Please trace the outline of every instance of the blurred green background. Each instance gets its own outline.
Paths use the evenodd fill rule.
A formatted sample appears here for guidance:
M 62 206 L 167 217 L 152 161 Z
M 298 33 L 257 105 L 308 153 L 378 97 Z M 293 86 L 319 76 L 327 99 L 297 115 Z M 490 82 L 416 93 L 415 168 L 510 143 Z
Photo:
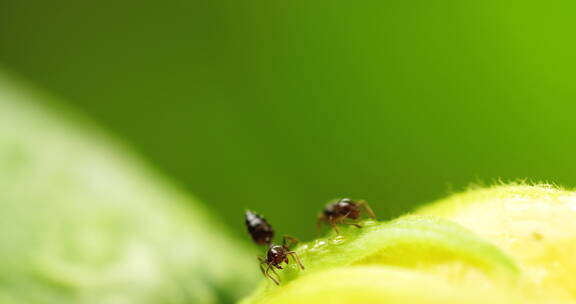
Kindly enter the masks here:
M 209 205 L 240 236 L 244 237 L 243 208 L 252 208 L 266 215 L 280 233 L 289 233 L 305 239 L 313 237 L 316 214 L 327 200 L 340 196 L 367 199 L 381 218 L 389 218 L 476 182 L 528 178 L 572 186 L 576 185 L 574 123 L 576 92 L 575 1 L 553 1 L 541 2 L 509 1 L 230 1 L 185 0 L 145 1 L 0 0 L 0 64 L 74 105 L 132 145 L 157 167 Z

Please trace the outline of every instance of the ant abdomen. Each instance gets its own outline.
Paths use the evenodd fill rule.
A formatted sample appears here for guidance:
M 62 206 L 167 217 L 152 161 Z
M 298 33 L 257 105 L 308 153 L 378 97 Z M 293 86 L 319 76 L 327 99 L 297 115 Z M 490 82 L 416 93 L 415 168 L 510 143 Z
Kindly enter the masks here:
M 245 222 L 247 229 L 253 240 L 257 245 L 271 245 L 273 240 L 274 234 L 274 230 L 264 217 L 250 210 L 246 210 L 245 215 Z

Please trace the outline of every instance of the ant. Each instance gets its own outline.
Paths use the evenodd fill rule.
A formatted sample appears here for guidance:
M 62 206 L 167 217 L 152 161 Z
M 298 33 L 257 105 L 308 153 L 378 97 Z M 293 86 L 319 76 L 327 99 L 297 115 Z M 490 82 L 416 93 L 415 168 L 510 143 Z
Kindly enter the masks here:
M 279 277 L 274 268 L 283 269 L 281 263 L 289 264 L 289 256 L 293 256 L 292 257 L 303 271 L 304 267 L 295 251 L 290 250 L 290 246 L 295 244 L 299 241 L 295 238 L 287 235 L 283 235 L 283 241 L 282 245 L 274 245 L 272 242 L 274 234 L 272 227 L 263 216 L 257 214 L 251 211 L 247 210 L 245 214 L 245 223 L 249 233 L 254 241 L 258 245 L 268 245 L 268 249 L 265 257 L 258 257 L 260 264 L 260 268 L 264 276 L 272 280 L 276 285 L 280 284 Z M 274 276 L 270 275 L 271 270 Z
M 351 223 L 343 222 L 347 219 L 358 220 L 359 217 L 362 210 L 366 211 L 372 219 L 376 219 L 376 216 L 368 204 L 364 201 L 354 201 L 348 198 L 342 198 L 335 202 L 326 205 L 322 213 L 319 214 L 317 220 L 317 231 L 320 232 L 322 223 L 326 223 L 331 225 L 338 235 L 340 234 L 337 224 L 345 224 L 354 226 L 358 228 L 362 228 L 362 226 L 356 223 Z
M 271 226 L 264 217 L 253 212 L 249 210 L 246 210 L 245 215 L 245 224 L 254 242 L 258 245 L 262 245 L 266 244 L 270 246 L 272 242 L 274 236 L 274 232 Z
M 289 262 L 288 256 L 292 256 L 299 266 L 302 271 L 304 268 L 296 252 L 290 250 L 289 246 L 298 242 L 295 238 L 285 235 L 283 239 L 283 245 L 271 245 L 267 252 L 266 258 L 258 257 L 260 264 L 260 268 L 265 277 L 269 278 L 277 285 L 279 285 L 279 279 L 278 275 L 273 268 L 282 269 L 284 268 L 280 265 L 284 261 L 287 265 Z M 277 278 L 274 278 L 269 272 L 271 270 Z

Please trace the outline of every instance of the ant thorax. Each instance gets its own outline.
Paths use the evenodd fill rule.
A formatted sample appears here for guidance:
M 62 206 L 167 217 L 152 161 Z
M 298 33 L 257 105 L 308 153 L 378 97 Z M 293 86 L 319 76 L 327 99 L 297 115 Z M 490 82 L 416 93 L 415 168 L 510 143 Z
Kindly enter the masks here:
M 342 200 L 337 203 L 336 209 L 338 210 L 337 214 L 341 216 L 345 216 L 348 218 L 353 219 L 357 219 L 359 216 L 359 209 L 357 205 L 353 201 L 347 200 Z
M 324 211 L 324 215 L 329 218 L 332 217 L 332 218 L 345 217 L 352 219 L 358 219 L 360 211 L 356 203 L 348 198 L 344 198 L 334 203 L 329 204 L 325 207 Z

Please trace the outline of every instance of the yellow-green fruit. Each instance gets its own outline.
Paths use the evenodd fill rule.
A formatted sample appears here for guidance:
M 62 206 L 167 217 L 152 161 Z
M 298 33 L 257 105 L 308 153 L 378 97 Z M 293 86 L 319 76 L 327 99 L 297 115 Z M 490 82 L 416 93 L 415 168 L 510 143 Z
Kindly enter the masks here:
M 439 304 L 457 304 L 464 303 L 473 304 L 496 303 L 523 303 L 517 296 L 503 292 L 491 292 L 487 293 L 482 288 L 478 289 L 464 287 L 447 281 L 435 275 L 428 274 L 424 271 L 415 271 L 410 269 L 380 265 L 371 265 L 369 266 L 343 267 L 315 273 L 304 277 L 286 286 L 281 292 L 270 295 L 263 303 L 285 304 L 294 303 L 304 304 L 327 303 L 351 303 L 374 304 L 378 303 Z
M 293 264 L 279 274 L 282 284 L 278 287 L 266 280 L 244 303 L 462 303 L 531 303 L 535 304 L 556 303 L 576 303 L 576 226 L 576 193 L 548 186 L 509 185 L 467 191 L 421 208 L 416 215 L 407 216 L 387 223 L 363 222 L 363 229 L 343 228 L 341 237 L 334 234 L 300 246 L 296 249 L 307 269 L 301 272 Z
M 342 230 L 342 236 L 331 235 L 302 245 L 295 249 L 306 268 L 303 272 L 293 262 L 279 273 L 280 287 L 265 279 L 259 288 L 245 303 L 451 303 L 460 303 L 464 299 L 470 299 L 470 303 L 484 303 L 506 298 L 506 303 L 511 303 L 514 296 L 506 291 L 515 286 L 519 276 L 517 265 L 496 247 L 457 224 L 436 217 L 422 216 L 407 216 L 388 223 L 364 222 L 362 230 L 353 227 Z
M 545 303 L 557 303 L 562 300 L 576 303 L 576 193 L 546 185 L 531 186 L 527 185 L 508 185 L 470 191 L 453 196 L 422 208 L 418 213 L 444 217 L 465 226 L 479 235 L 491 241 L 516 261 L 522 272 L 521 291 Z

